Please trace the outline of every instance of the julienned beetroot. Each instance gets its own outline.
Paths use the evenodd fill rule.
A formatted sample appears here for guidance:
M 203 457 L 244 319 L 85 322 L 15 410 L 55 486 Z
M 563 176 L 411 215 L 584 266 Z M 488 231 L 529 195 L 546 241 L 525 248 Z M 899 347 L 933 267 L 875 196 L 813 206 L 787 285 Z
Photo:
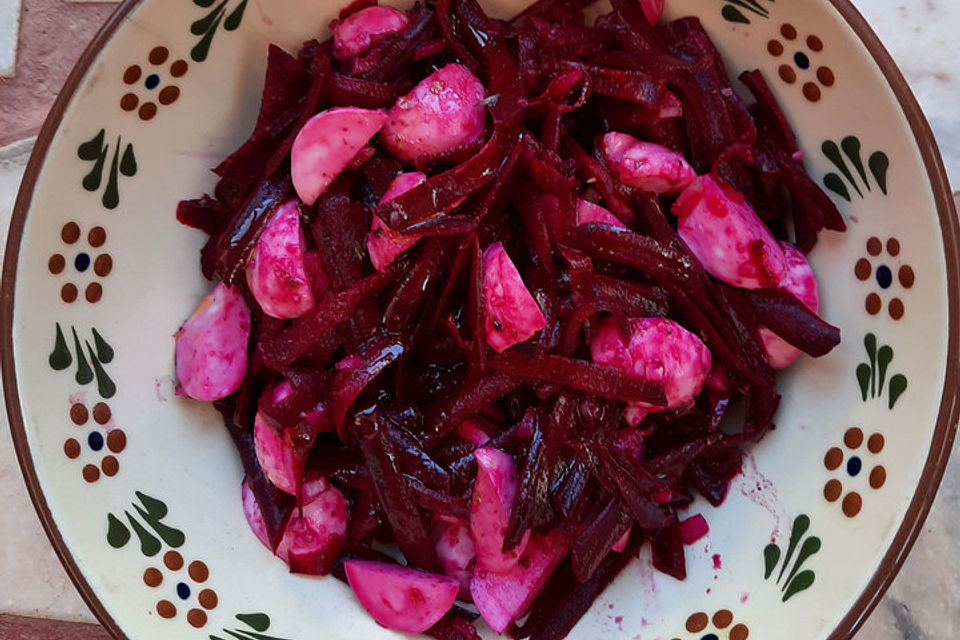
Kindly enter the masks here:
M 519 638 L 560 640 L 649 539 L 654 567 L 681 580 L 686 574 L 683 547 L 709 532 L 709 514 L 683 515 L 697 493 L 719 506 L 746 447 L 771 429 L 779 398 L 773 373 L 801 351 L 821 356 L 838 344 L 840 332 L 817 317 L 816 283 L 805 257 L 822 229 L 844 230 L 842 216 L 805 172 L 787 120 L 758 71 L 740 77 L 757 102 L 748 106 L 733 89 L 717 50 L 694 17 L 658 24 L 662 0 L 612 0 L 613 11 L 586 27 L 580 0 L 540 0 L 510 21 L 493 20 L 472 0 L 445 0 L 399 12 L 357 0 L 339 15 L 333 40 L 306 42 L 295 57 L 271 46 L 260 114 L 252 137 L 215 170 L 221 178 L 213 195 L 179 204 L 178 219 L 209 234 L 200 265 L 234 312 L 219 318 L 208 303 L 178 333 L 177 370 L 183 394 L 216 402 L 244 465 L 243 507 L 256 536 L 299 573 L 331 573 L 350 582 L 362 605 L 384 626 L 447 640 L 474 640 L 474 615 L 452 603 L 472 600 L 491 627 Z M 736 423 L 724 415 L 734 402 L 745 409 Z

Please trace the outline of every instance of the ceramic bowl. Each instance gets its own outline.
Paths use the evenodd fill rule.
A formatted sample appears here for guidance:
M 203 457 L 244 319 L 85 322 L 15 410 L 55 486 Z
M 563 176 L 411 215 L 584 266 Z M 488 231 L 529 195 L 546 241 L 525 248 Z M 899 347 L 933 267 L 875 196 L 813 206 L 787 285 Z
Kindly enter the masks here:
M 240 507 L 241 466 L 214 409 L 173 395 L 173 334 L 209 288 L 196 263 L 203 235 L 176 223 L 176 203 L 213 188 L 213 166 L 247 136 L 255 119 L 269 42 L 293 49 L 303 40 L 322 34 L 341 4 L 330 0 L 127 0 L 79 61 L 37 142 L 14 213 L 3 278 L 3 376 L 14 440 L 38 514 L 77 588 L 109 631 L 118 639 L 370 639 L 394 637 L 362 611 L 347 586 L 336 580 L 294 576 L 250 534 Z M 721 509 L 694 503 L 710 523 L 710 535 L 686 550 L 689 576 L 683 583 L 652 571 L 645 553 L 600 597 L 570 638 L 796 639 L 850 638 L 889 585 L 921 527 L 945 465 L 958 416 L 958 223 L 932 135 L 900 74 L 864 21 L 846 0 L 668 0 L 668 16 L 697 15 L 720 47 L 731 74 L 760 67 L 797 131 L 809 171 L 836 202 L 850 226 L 846 234 L 825 233 L 811 257 L 822 284 L 822 314 L 842 329 L 843 344 L 822 360 L 802 359 L 782 376 L 778 428 L 751 450 Z M 497 0 L 494 12 L 505 16 L 518 7 L 509 0 Z

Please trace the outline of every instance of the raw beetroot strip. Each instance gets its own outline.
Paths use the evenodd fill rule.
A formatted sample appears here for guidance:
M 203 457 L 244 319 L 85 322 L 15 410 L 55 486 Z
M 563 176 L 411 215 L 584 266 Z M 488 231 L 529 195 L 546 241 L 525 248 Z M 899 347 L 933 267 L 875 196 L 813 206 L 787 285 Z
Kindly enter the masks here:
M 425 441 L 424 446 L 429 449 L 445 437 L 463 421 L 477 414 L 488 405 L 498 400 L 520 386 L 521 382 L 515 377 L 507 373 L 489 372 L 474 381 L 463 386 L 455 396 L 428 411 L 428 431 L 424 434 Z
M 486 145 L 470 160 L 454 168 L 430 178 L 425 182 L 397 197 L 381 204 L 376 213 L 391 229 L 402 231 L 427 219 L 451 211 L 459 200 L 475 192 L 494 179 L 513 147 L 520 140 L 518 135 L 511 136 L 498 127 Z
M 568 137 L 562 142 L 561 150 L 575 161 L 578 175 L 586 181 L 594 181 L 597 188 L 601 193 L 607 208 L 623 222 L 630 222 L 635 216 L 634 212 L 622 194 L 620 184 L 600 161 L 590 155 L 572 138 Z
M 473 236 L 470 251 L 472 260 L 470 275 L 470 286 L 467 304 L 467 311 L 472 340 L 469 364 L 471 376 L 476 378 L 483 374 L 486 368 L 485 304 L 484 284 L 485 278 L 485 272 L 483 266 L 483 254 L 477 236 Z
M 611 497 L 598 517 L 588 524 L 571 548 L 571 565 L 574 575 L 578 582 L 583 583 L 590 579 L 605 558 L 609 555 L 614 544 L 631 529 L 632 521 L 619 498 Z
M 372 337 L 359 347 L 357 351 L 340 362 L 337 366 L 338 371 L 334 379 L 329 395 L 329 405 L 333 421 L 343 441 L 348 441 L 343 422 L 350 407 L 364 389 L 408 348 L 404 340 L 395 334 L 386 333 Z
M 553 516 L 550 501 L 550 491 L 556 479 L 561 450 L 572 422 L 575 409 L 573 397 L 564 394 L 556 397 L 551 410 L 548 405 L 541 405 L 535 416 L 532 435 L 525 460 L 521 469 L 519 485 L 505 535 L 504 551 L 508 551 L 520 543 L 524 532 L 529 529 L 539 528 L 549 523 Z
M 764 117 L 770 117 L 775 125 L 775 129 L 777 136 L 777 141 L 792 153 L 798 150 L 798 146 L 796 136 L 768 85 L 759 70 L 750 70 L 742 73 L 739 78 L 748 89 L 757 101 L 757 107 L 762 113 Z
M 660 571 L 681 581 L 686 578 L 685 555 L 679 521 L 675 519 L 668 526 L 657 531 L 651 536 L 651 557 L 653 566 Z
M 689 263 L 684 256 L 671 247 L 648 236 L 643 236 L 633 231 L 596 223 L 590 223 L 566 230 L 559 234 L 558 241 L 569 247 L 585 253 L 594 259 L 614 262 L 636 268 L 663 286 L 673 282 L 682 282 L 689 277 L 690 270 Z
M 438 622 L 425 632 L 428 635 L 437 640 L 480 640 L 480 635 L 470 619 L 455 615 L 452 612 L 447 614 Z
M 350 319 L 360 303 L 392 282 L 398 274 L 395 270 L 369 276 L 350 289 L 328 297 L 302 316 L 293 321 L 289 328 L 280 335 L 260 343 L 259 349 L 267 366 L 278 371 L 286 369 L 300 358 L 320 337 Z
M 566 70 L 578 70 L 589 76 L 592 93 L 635 103 L 651 109 L 659 108 L 665 94 L 666 83 L 640 71 L 624 70 L 603 67 L 570 60 L 558 60 L 554 58 L 549 58 L 545 61 L 544 68 L 546 72 L 556 72 Z
M 667 401 L 662 386 L 658 383 L 635 376 L 630 376 L 612 367 L 557 355 L 530 353 L 524 350 L 514 348 L 488 360 L 489 366 L 494 370 L 513 375 L 530 382 L 549 382 L 580 392 L 625 402 L 643 402 L 664 407 Z
M 672 521 L 656 498 L 666 489 L 666 485 L 652 476 L 642 465 L 628 458 L 608 444 L 591 442 L 579 443 L 577 451 L 594 476 L 610 494 L 619 495 L 631 517 L 641 528 L 654 530 L 662 528 Z
M 563 332 L 560 343 L 562 346 L 562 354 L 568 356 L 572 356 L 577 349 L 580 343 L 580 333 L 584 328 L 593 316 L 597 315 L 598 309 L 597 303 L 589 302 L 582 305 L 576 308 L 567 315 L 563 324 Z
M 412 88 L 408 83 L 400 82 L 395 83 L 377 82 L 343 75 L 339 73 L 331 73 L 324 86 L 324 97 L 334 106 L 354 106 L 370 109 L 389 108 L 402 96 Z
M 398 451 L 398 463 L 401 470 L 405 475 L 418 481 L 425 487 L 439 494 L 447 495 L 449 499 L 454 500 L 450 495 L 451 489 L 451 473 L 427 452 L 423 450 L 415 437 L 402 428 L 398 427 L 389 427 L 388 432 Z
M 432 238 L 421 247 L 417 257 L 397 287 L 383 315 L 382 324 L 387 331 L 398 332 L 406 330 L 409 324 L 420 311 L 435 287 L 439 286 L 441 278 L 440 269 L 447 266 L 456 245 L 445 238 Z
M 668 317 L 670 310 L 670 306 L 667 292 L 659 287 L 641 284 L 596 273 L 593 277 L 594 294 L 599 308 L 606 311 L 618 311 L 629 317 Z
M 187 226 L 203 231 L 209 235 L 219 234 L 222 229 L 229 223 L 230 218 L 229 211 L 220 201 L 205 194 L 202 198 L 182 201 L 178 203 L 176 215 L 178 222 Z
M 582 19 L 581 11 L 586 7 L 592 4 L 592 0 L 538 0 L 521 12 L 511 20 L 511 25 L 517 25 L 533 17 L 550 18 L 560 20 L 556 13 L 558 10 L 562 12 L 564 16 L 578 16 Z
M 438 490 L 428 486 L 420 480 L 408 475 L 407 478 L 414 501 L 421 507 L 433 513 L 441 513 L 447 516 L 455 517 L 465 521 L 469 521 L 470 515 L 470 509 L 469 500 L 465 497 L 457 497 L 448 490 Z
M 366 241 L 371 219 L 370 211 L 361 203 L 352 200 L 349 196 L 356 178 L 355 174 L 345 173 L 333 183 L 318 200 L 315 206 L 316 215 L 310 230 L 324 264 L 324 271 L 329 278 L 333 291 L 342 291 L 357 284 L 370 270 L 366 249 Z M 358 302 L 354 315 L 347 322 L 342 331 L 343 343 L 348 350 L 353 350 L 376 329 L 380 315 L 373 296 Z
M 352 505 L 348 522 L 348 539 L 360 541 L 367 540 L 383 523 L 379 510 L 379 500 L 374 489 L 372 488 L 359 492 L 358 496 Z
M 435 31 L 436 22 L 433 12 L 417 4 L 408 14 L 410 20 L 407 28 L 399 34 L 393 34 L 380 39 L 375 45 L 376 54 L 378 58 L 369 67 L 357 75 L 362 79 L 381 82 L 391 78 L 399 77 L 406 74 L 401 73 L 403 65 L 411 61 L 414 53 L 418 47 L 432 38 Z
M 230 285 L 245 266 L 249 255 L 270 217 L 285 201 L 292 187 L 288 172 L 279 172 L 268 178 L 263 180 L 251 194 L 244 205 L 237 211 L 220 236 L 218 246 L 217 273 L 223 282 Z
M 366 466 L 370 473 L 384 515 L 402 552 L 412 566 L 432 571 L 437 563 L 436 553 L 430 538 L 428 528 L 413 498 L 413 493 L 406 479 L 398 469 L 395 449 L 377 413 L 374 409 L 357 414 L 351 427 L 355 440 L 362 452 Z
M 550 236 L 544 216 L 544 210 L 537 198 L 538 191 L 536 183 L 532 181 L 523 181 L 515 185 L 512 201 L 542 265 L 549 271 L 553 269 L 552 250 Z
M 294 141 L 302 128 L 321 108 L 323 97 L 323 90 L 331 70 L 331 63 L 330 56 L 323 52 L 322 47 L 318 47 L 310 66 L 310 71 L 312 82 L 305 98 L 300 114 L 291 131 L 282 142 L 267 159 L 265 165 L 265 170 L 268 174 L 281 166 L 289 157 Z
M 462 276 L 467 273 L 468 265 L 472 265 L 474 253 L 480 248 L 475 232 L 467 235 L 461 239 L 455 250 L 452 263 L 447 273 L 443 288 L 436 304 L 436 310 L 433 316 L 432 325 L 435 329 L 448 319 L 452 318 L 451 311 L 451 298 L 457 293 L 462 292 Z M 455 333 L 458 340 L 462 343 L 463 339 L 458 328 L 454 322 Z
M 447 47 L 451 50 L 458 62 L 466 67 L 475 75 L 480 75 L 483 71 L 478 60 L 469 52 L 458 34 L 451 8 L 453 0 L 437 0 L 436 17 L 439 28 Z
M 514 638 L 529 638 L 533 640 L 563 640 L 606 588 L 638 553 L 644 538 L 634 534 L 623 553 L 610 553 L 604 558 L 588 580 L 582 583 L 578 582 L 572 568 L 570 558 L 565 559 L 554 572 L 543 590 L 531 606 L 529 615 L 523 625 L 510 630 Z
M 234 396 L 214 404 L 222 416 L 226 427 L 240 458 L 246 480 L 260 507 L 268 539 L 272 549 L 276 549 L 282 537 L 286 523 L 295 506 L 294 497 L 282 492 L 264 475 L 256 456 L 252 430 L 245 428 L 235 420 L 236 406 Z
M 649 23 L 638 0 L 611 0 L 611 5 L 613 9 L 613 14 L 624 28 L 617 31 L 618 36 L 622 37 L 626 50 L 647 53 L 654 51 L 665 51 L 666 48 L 662 34 Z
M 777 289 L 761 289 L 741 293 L 752 307 L 757 317 L 757 321 L 794 346 L 815 357 L 826 355 L 840 343 L 840 329 L 828 324 L 788 292 Z

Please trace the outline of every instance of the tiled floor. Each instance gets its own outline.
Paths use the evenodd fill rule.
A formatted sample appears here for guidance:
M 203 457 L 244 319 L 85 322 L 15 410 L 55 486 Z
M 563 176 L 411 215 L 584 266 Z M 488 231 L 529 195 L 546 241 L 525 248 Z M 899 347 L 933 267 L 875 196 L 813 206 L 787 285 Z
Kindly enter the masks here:
M 35 135 L 50 105 L 85 46 L 115 7 L 117 2 L 78 3 L 61 0 L 0 0 L 0 147 L 29 136 Z M 10 67 L 14 57 L 11 46 L 17 42 L 16 62 L 12 77 L 3 77 L 3 70 Z M 15 33 L 19 15 L 19 35 Z

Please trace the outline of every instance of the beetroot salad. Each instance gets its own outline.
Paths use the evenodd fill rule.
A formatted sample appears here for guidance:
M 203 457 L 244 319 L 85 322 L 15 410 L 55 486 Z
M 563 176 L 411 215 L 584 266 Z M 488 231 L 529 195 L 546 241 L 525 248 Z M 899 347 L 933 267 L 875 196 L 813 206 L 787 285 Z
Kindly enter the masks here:
M 802 355 L 823 356 L 839 343 L 839 330 L 818 318 L 818 285 L 806 256 L 824 229 L 844 231 L 843 217 L 807 174 L 791 127 L 759 71 L 742 74 L 743 96 L 734 90 L 721 58 L 697 19 L 663 20 L 663 0 L 612 0 L 612 11 L 587 24 L 582 0 L 540 0 L 509 21 L 492 19 L 472 0 L 442 0 L 401 10 L 356 0 L 331 23 L 333 38 L 308 41 L 294 54 L 271 46 L 259 116 L 250 138 L 214 170 L 220 179 L 212 195 L 179 203 L 177 219 L 208 234 L 199 266 L 216 285 L 176 335 L 176 370 L 180 394 L 216 405 L 238 450 L 246 476 L 239 497 L 253 533 L 294 572 L 340 578 L 379 625 L 447 640 L 477 639 L 476 619 L 515 638 L 561 640 L 646 543 L 655 568 L 680 580 L 685 578 L 684 547 L 708 533 L 708 515 L 690 510 L 696 493 L 720 506 L 745 448 L 772 429 L 779 399 L 774 373 Z

